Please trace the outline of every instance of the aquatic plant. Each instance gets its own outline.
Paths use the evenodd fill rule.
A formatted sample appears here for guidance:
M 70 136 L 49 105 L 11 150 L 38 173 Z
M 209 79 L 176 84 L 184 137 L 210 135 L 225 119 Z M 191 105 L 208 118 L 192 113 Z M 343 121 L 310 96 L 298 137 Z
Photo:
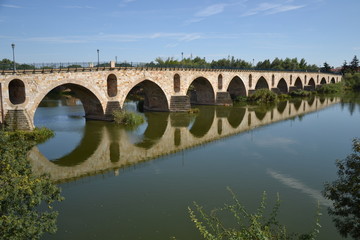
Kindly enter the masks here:
M 248 102 L 253 103 L 268 103 L 277 101 L 277 94 L 267 89 L 258 89 L 260 90 L 256 90 L 255 93 L 248 97 Z
M 114 121 L 118 124 L 124 125 L 127 126 L 137 126 L 143 123 L 144 121 L 144 117 L 138 113 L 125 111 L 114 111 L 113 114 L 114 117 Z

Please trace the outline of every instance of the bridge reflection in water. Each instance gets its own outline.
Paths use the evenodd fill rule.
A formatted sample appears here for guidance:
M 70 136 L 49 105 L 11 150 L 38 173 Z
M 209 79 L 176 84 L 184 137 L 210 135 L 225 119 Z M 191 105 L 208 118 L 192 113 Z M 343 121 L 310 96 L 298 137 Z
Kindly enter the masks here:
M 153 113 L 145 114 L 147 121 L 146 129 L 141 134 L 123 128 L 114 124 L 101 122 L 87 122 L 82 140 L 76 149 L 67 155 L 51 162 L 35 146 L 29 153 L 29 158 L 32 164 L 33 170 L 36 174 L 48 173 L 55 182 L 66 182 L 86 176 L 93 175 L 113 170 L 118 174 L 118 169 L 153 159 L 165 155 L 177 152 L 249 130 L 272 123 L 303 116 L 305 114 L 320 110 L 341 101 L 339 98 L 312 98 L 308 100 L 301 100 L 290 102 L 282 102 L 269 110 L 252 107 L 215 107 L 205 106 L 200 108 L 200 112 L 196 115 L 185 113 Z

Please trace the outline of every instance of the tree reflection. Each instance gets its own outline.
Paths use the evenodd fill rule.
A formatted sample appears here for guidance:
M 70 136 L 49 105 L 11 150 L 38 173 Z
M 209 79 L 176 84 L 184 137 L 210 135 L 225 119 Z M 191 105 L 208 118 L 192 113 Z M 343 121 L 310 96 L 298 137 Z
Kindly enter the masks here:
M 331 183 L 325 183 L 324 196 L 333 201 L 333 207 L 328 209 L 329 214 L 333 216 L 333 220 L 338 230 L 342 236 L 346 237 L 350 236 L 356 239 L 360 239 L 360 139 L 353 139 L 353 153 L 349 155 L 343 160 L 337 160 L 336 164 L 338 168 L 338 179 Z

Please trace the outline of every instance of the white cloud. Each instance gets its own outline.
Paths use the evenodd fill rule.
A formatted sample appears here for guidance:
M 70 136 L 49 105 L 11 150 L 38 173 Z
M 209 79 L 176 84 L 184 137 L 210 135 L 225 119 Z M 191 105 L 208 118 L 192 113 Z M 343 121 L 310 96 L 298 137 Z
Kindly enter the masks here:
M 46 37 L 38 37 L 24 38 L 17 40 L 20 41 L 47 42 L 50 43 L 81 43 L 102 41 L 115 42 L 129 42 L 142 40 L 147 39 L 165 39 L 174 40 L 180 42 L 189 42 L 198 39 L 202 38 L 202 35 L 198 33 L 184 33 L 178 32 L 180 33 L 164 33 L 142 34 L 105 34 L 101 33 L 96 35 L 88 36 L 70 36 L 62 37 L 64 36 Z
M 267 3 L 265 2 L 260 4 L 255 8 L 251 9 L 241 15 L 244 16 L 249 16 L 259 14 L 263 14 L 267 15 L 276 14 L 278 13 L 290 11 L 302 8 L 306 6 L 307 5 L 297 5 L 281 4 Z
M 94 9 L 94 7 L 88 6 L 81 6 L 75 5 L 71 5 L 69 6 L 63 6 L 64 8 L 73 9 Z
M 1 4 L 0 7 L 11 8 L 22 8 L 20 6 L 16 5 L 5 4 Z
M 222 13 L 227 5 L 228 4 L 213 4 L 215 5 L 211 5 L 196 13 L 195 16 L 198 17 L 207 17 L 221 13 Z
M 137 1 L 135 0 L 122 0 L 120 4 L 117 5 L 120 7 L 124 7 L 128 5 L 128 4 Z

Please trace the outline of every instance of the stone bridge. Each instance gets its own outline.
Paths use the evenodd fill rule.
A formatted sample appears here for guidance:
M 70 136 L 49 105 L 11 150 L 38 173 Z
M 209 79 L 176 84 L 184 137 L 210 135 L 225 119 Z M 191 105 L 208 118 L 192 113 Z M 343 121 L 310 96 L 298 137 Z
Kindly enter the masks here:
M 163 111 L 178 112 L 190 110 L 191 104 L 210 105 L 231 105 L 233 97 L 250 95 L 258 89 L 265 88 L 278 93 L 287 93 L 297 89 L 313 90 L 323 84 L 340 82 L 343 76 L 334 74 L 313 72 L 243 70 L 235 69 L 198 69 L 176 68 L 157 68 L 135 67 L 130 68 L 118 67 L 109 67 L 103 68 L 92 67 L 88 68 L 50 69 L 23 70 L 16 73 L 3 71 L 0 76 L 1 123 L 7 124 L 10 128 L 21 129 L 34 129 L 33 121 L 35 112 L 39 104 L 48 93 L 55 88 L 61 86 L 71 89 L 82 102 L 86 119 L 111 120 L 113 111 L 122 108 L 127 97 L 131 91 L 140 90 L 144 96 L 144 109 L 151 111 Z
M 306 114 L 320 110 L 340 102 L 340 98 L 315 98 L 292 102 L 282 102 L 275 108 L 266 112 L 260 109 L 244 107 L 202 107 L 198 115 L 193 115 L 185 113 L 165 113 L 151 114 L 147 116 L 147 129 L 137 137 L 135 142 L 129 132 L 113 124 L 104 124 L 94 121 L 86 124 L 82 141 L 73 151 L 58 159 L 48 159 L 35 147 L 29 152 L 28 157 L 32 165 L 33 172 L 40 175 L 47 172 L 55 182 L 68 182 L 82 177 L 104 173 L 113 170 L 117 175 L 120 169 L 135 165 L 165 155 L 171 154 L 247 131 L 266 125 L 298 117 L 300 118 Z M 154 132 L 154 124 L 158 131 Z

